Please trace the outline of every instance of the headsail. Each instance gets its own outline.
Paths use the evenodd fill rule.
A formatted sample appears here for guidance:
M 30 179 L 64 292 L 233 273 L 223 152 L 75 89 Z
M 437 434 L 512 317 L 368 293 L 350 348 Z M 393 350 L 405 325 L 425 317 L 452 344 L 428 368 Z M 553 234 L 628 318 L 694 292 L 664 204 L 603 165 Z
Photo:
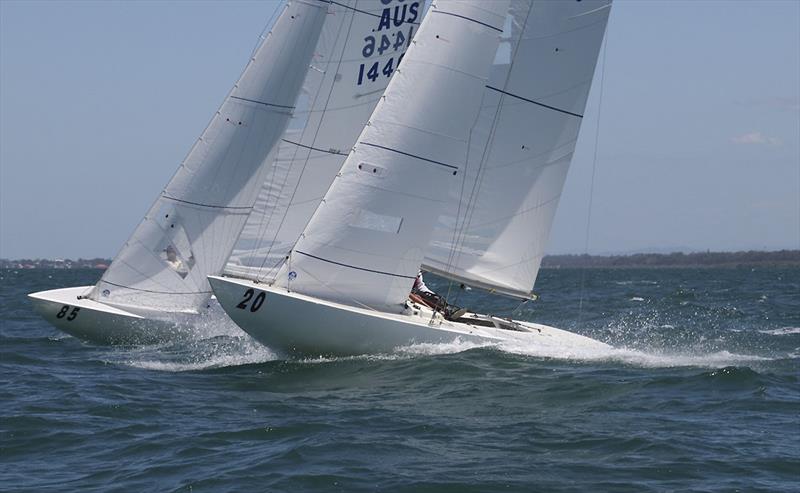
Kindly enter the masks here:
M 466 159 L 471 128 L 476 124 L 489 75 L 489 69 L 497 52 L 509 2 L 438 0 L 433 4 L 406 56 L 340 172 L 276 279 L 276 283 L 305 294 L 344 303 L 362 305 L 388 311 L 399 311 L 409 291 L 445 199 L 442 195 L 456 181 Z
M 536 278 L 576 142 L 610 8 L 610 0 L 535 2 L 527 0 L 512 0 L 502 48 L 499 52 L 484 91 L 479 121 L 471 133 L 469 155 L 458 185 L 451 190 L 445 213 L 439 218 L 432 241 L 425 254 L 423 267 L 452 279 L 524 298 L 530 293 Z
M 89 296 L 101 302 L 161 310 L 196 310 L 209 298 L 210 289 L 206 276 L 221 271 L 248 216 L 264 180 L 267 166 L 261 166 L 269 157 L 287 125 L 328 11 L 329 2 L 297 0 L 286 5 L 269 35 L 253 55 L 244 72 L 178 170 Z
M 309 70 L 303 85 L 303 91 L 286 133 L 281 140 L 253 212 L 247 222 L 224 271 L 228 275 L 262 281 L 271 281 L 300 236 L 346 158 L 384 91 L 392 74 L 409 46 L 423 16 L 423 0 L 344 0 L 332 4 Z

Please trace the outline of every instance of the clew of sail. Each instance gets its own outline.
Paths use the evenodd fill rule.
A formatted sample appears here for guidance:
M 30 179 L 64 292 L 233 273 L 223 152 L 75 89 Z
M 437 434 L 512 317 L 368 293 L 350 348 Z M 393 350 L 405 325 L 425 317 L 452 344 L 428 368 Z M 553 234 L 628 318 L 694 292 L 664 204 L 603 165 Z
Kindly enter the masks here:
M 250 212 L 264 180 L 269 158 L 288 123 L 328 12 L 329 2 L 300 0 L 287 3 L 266 39 L 256 51 L 239 79 L 183 163 L 88 297 L 109 304 L 169 311 L 195 311 L 204 305 L 211 293 L 206 276 L 221 271 Z
M 479 120 L 470 136 L 469 154 L 456 187 L 451 188 L 448 202 L 436 225 L 431 242 L 425 253 L 424 268 L 454 280 L 515 296 L 527 297 L 535 282 L 578 135 L 610 9 L 610 0 L 592 0 L 564 2 L 532 2 L 528 0 L 512 0 L 502 44 L 492 67 L 490 79 L 485 86 Z
M 491 2 L 439 0 L 432 5 L 403 61 L 345 163 L 276 278 L 276 284 L 304 294 L 337 302 L 396 312 L 401 310 L 423 257 L 433 229 L 447 197 L 442 195 L 457 180 L 468 155 L 470 130 L 477 123 L 489 76 L 489 69 L 498 49 L 508 6 L 506 1 Z
M 329 17 L 324 26 L 291 121 L 280 141 L 262 189 L 225 269 L 225 275 L 267 282 L 272 281 L 327 191 L 373 111 L 418 28 L 424 13 L 422 0 L 352 0 L 332 3 L 329 8 Z

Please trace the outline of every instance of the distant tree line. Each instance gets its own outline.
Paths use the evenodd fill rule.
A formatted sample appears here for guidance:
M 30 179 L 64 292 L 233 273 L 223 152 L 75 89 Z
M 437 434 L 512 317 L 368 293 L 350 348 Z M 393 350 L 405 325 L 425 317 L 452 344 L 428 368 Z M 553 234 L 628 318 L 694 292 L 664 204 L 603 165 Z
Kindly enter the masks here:
M 669 267 L 727 267 L 750 266 L 800 266 L 800 250 L 781 250 L 777 251 L 704 252 L 690 253 L 677 252 L 668 254 L 644 253 L 625 255 L 550 255 L 543 257 L 542 268 L 646 268 Z M 20 259 L 16 260 L 0 259 L 0 269 L 32 269 L 36 268 L 55 269 L 69 269 L 84 268 L 105 269 L 111 264 L 111 259 L 94 258 L 92 259 Z
M 70 259 L 22 259 L 10 260 L 0 258 L 0 269 L 78 269 L 82 268 L 105 269 L 110 265 L 111 259 L 98 258 L 86 259 L 80 258 L 76 260 Z
M 641 268 L 660 267 L 724 267 L 781 265 L 800 266 L 800 250 L 782 250 L 776 251 L 705 252 L 687 253 L 678 252 L 667 254 L 645 253 L 626 255 L 549 255 L 544 257 L 541 267 L 548 268 L 570 267 L 621 268 L 637 267 Z

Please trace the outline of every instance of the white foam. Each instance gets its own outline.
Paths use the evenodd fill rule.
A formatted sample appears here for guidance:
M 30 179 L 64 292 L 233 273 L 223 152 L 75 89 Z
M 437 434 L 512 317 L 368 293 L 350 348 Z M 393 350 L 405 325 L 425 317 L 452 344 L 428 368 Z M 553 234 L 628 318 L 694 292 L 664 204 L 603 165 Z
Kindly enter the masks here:
M 259 344 L 249 337 L 241 337 L 233 338 L 225 337 L 222 343 L 211 343 L 207 340 L 194 342 L 191 346 L 178 348 L 182 354 L 178 354 L 161 347 L 155 354 L 152 347 L 143 350 L 126 353 L 126 357 L 121 363 L 130 366 L 150 370 L 173 372 L 196 371 L 210 369 L 262 363 L 279 359 L 277 355 L 266 347 Z
M 323 356 L 298 360 L 303 363 L 316 364 L 346 361 L 393 361 L 413 359 L 420 357 L 450 354 L 455 354 L 477 348 L 484 347 L 496 347 L 491 344 L 483 344 L 456 339 L 452 342 L 436 344 L 432 343 L 422 343 L 396 347 L 392 353 L 366 354 L 351 356 L 327 357 Z
M 496 347 L 496 344 L 488 343 L 481 343 L 470 341 L 464 341 L 459 338 L 451 342 L 435 344 L 431 343 L 426 343 L 414 344 L 406 346 L 402 346 L 395 349 L 397 353 L 413 357 L 420 356 L 429 356 L 460 353 L 466 351 L 478 348 L 492 347 Z
M 785 327 L 781 328 L 768 330 L 759 330 L 760 333 L 779 336 L 785 335 L 800 334 L 800 327 Z
M 650 351 L 620 347 L 596 348 L 580 348 L 565 346 L 539 346 L 502 343 L 500 349 L 510 353 L 542 358 L 584 362 L 600 362 L 617 363 L 652 368 L 689 367 L 716 368 L 723 366 L 733 366 L 751 362 L 768 361 L 774 359 L 761 356 L 737 354 L 726 351 L 703 353 Z

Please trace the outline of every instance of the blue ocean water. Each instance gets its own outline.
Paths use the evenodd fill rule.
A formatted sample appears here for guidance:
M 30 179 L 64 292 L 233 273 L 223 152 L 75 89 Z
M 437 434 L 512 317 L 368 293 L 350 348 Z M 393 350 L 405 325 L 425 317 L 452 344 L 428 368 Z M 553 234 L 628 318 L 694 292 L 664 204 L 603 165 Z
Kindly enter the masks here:
M 25 295 L 33 291 L 96 282 L 99 270 L 0 270 L 0 491 L 468 491 L 638 492 L 657 491 L 799 491 L 800 482 L 800 268 L 743 268 L 739 269 L 544 270 L 536 286 L 542 300 L 522 305 L 477 291 L 461 292 L 459 302 L 478 311 L 508 314 L 589 335 L 615 345 L 614 350 L 581 354 L 522 347 L 475 347 L 457 343 L 400 348 L 393 354 L 281 361 L 222 318 L 197 329 L 196 340 L 155 346 L 121 347 L 90 346 L 56 331 L 33 313 Z M 426 277 L 427 283 L 445 292 L 448 285 Z

